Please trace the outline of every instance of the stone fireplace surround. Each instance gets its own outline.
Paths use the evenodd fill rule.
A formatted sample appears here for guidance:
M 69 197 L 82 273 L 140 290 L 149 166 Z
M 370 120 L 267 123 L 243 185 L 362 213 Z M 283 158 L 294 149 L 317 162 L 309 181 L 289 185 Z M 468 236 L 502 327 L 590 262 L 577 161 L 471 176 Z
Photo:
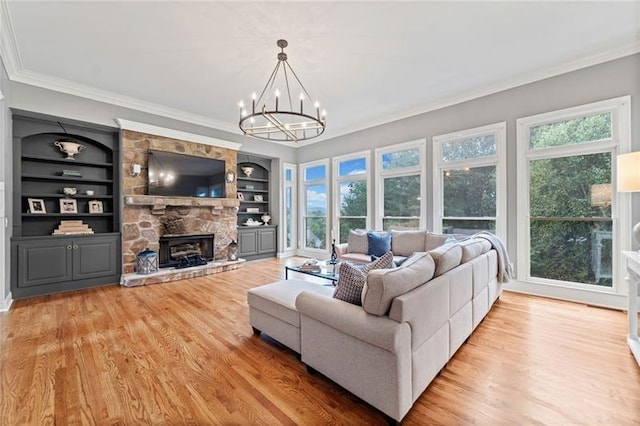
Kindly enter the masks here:
M 235 171 L 237 167 L 237 150 L 160 136 L 126 129 L 122 131 L 123 169 L 123 192 L 124 196 L 123 211 L 123 277 L 120 282 L 126 286 L 146 284 L 153 282 L 164 282 L 208 274 L 237 268 L 242 262 L 227 262 L 227 247 L 232 240 L 237 240 L 237 208 L 239 204 L 236 195 L 237 191 L 236 182 L 226 185 L 225 190 L 228 198 L 204 198 L 152 196 L 146 195 L 147 185 L 147 151 L 151 149 L 224 160 L 228 171 Z M 187 234 L 215 234 L 214 246 L 215 264 L 203 267 L 183 269 L 172 274 L 165 271 L 156 275 L 142 276 L 134 274 L 137 254 L 147 248 L 158 252 L 160 236 L 164 235 L 164 229 L 160 219 L 166 214 L 177 214 L 182 217 Z M 133 164 L 141 164 L 142 172 L 137 176 L 132 175 Z

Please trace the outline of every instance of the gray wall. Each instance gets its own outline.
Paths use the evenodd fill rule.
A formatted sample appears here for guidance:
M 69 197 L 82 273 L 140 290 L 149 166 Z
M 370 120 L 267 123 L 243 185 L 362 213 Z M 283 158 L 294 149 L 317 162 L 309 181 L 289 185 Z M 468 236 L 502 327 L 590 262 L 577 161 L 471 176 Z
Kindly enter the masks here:
M 0 306 L 10 291 L 10 241 L 12 229 L 12 211 L 11 207 L 12 181 L 12 146 L 11 142 L 12 138 L 11 126 L 12 128 L 11 114 L 9 109 L 10 99 L 10 85 L 7 74 L 3 63 L 0 67 L 0 90 L 4 98 L 0 105 L 0 159 L 0 180 L 5 182 L 4 204 L 5 210 L 5 216 L 9 222 L 9 226 L 4 229 L 4 240 L 0 239 L 0 244 L 4 246 L 4 251 L 0 249 Z M 5 223 L 0 223 L 0 227 L 4 227 Z M 0 221 L 5 222 L 1 218 Z
M 380 147 L 423 138 L 427 138 L 427 181 L 432 171 L 432 136 L 439 135 L 499 122 L 507 122 L 507 202 L 508 206 L 507 229 L 507 243 L 512 261 L 516 259 L 516 184 L 518 177 L 516 169 L 516 119 L 528 116 L 631 94 L 632 136 L 633 151 L 640 149 L 640 54 L 630 56 L 521 86 L 441 109 L 356 132 L 316 144 L 304 146 L 298 150 L 297 159 L 299 163 L 371 149 L 372 162 L 374 158 L 373 149 Z M 634 200 L 634 222 L 640 220 L 640 201 L 637 196 Z M 427 212 L 427 228 L 433 229 L 433 217 Z M 433 199 L 433 188 L 428 185 L 427 200 Z

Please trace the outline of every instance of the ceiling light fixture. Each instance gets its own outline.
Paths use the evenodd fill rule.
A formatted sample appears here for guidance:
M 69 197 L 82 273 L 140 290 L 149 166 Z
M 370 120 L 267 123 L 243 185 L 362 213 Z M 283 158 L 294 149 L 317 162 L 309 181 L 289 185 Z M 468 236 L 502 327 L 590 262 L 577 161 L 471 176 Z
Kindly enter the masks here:
M 245 135 L 261 139 L 275 141 L 295 142 L 315 138 L 324 132 L 326 125 L 326 110 L 321 111 L 319 102 L 313 100 L 288 62 L 284 49 L 289 43 L 285 40 L 281 39 L 277 41 L 277 46 L 281 48 L 281 52 L 277 54 L 278 62 L 258 98 L 253 92 L 250 113 L 246 108 L 244 102 L 240 102 L 240 116 L 239 127 Z M 299 89 L 299 110 L 293 105 L 291 93 Z M 268 109 L 267 104 L 273 94 L 273 109 Z M 281 100 L 282 95 L 277 84 L 286 89 L 284 93 L 285 97 Z M 315 112 L 311 114 L 305 113 L 305 110 Z M 290 74 L 295 80 L 290 80 Z M 295 87 L 296 81 L 299 88 Z

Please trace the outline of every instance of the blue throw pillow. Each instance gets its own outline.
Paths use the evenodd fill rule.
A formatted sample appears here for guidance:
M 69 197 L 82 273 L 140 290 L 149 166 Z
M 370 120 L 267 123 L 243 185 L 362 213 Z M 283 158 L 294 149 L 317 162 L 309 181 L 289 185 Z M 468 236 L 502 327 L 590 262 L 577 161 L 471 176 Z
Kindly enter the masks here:
M 373 255 L 378 257 L 383 256 L 387 252 L 391 251 L 391 233 L 378 233 L 370 232 L 367 233 L 368 243 L 368 254 Z

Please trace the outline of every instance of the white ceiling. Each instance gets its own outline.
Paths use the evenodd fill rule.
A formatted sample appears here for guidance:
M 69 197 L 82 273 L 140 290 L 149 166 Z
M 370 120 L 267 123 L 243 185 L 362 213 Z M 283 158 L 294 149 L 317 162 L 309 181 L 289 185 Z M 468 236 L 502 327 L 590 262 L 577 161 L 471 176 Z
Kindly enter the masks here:
M 238 100 L 262 88 L 277 61 L 276 39 L 287 38 L 289 61 L 311 94 L 326 107 L 328 123 L 324 139 L 502 89 L 640 50 L 640 2 L 394 2 L 264 2 L 74 1 L 10 1 L 5 4 L 15 39 L 15 69 L 9 74 L 12 79 L 136 107 L 238 133 Z

